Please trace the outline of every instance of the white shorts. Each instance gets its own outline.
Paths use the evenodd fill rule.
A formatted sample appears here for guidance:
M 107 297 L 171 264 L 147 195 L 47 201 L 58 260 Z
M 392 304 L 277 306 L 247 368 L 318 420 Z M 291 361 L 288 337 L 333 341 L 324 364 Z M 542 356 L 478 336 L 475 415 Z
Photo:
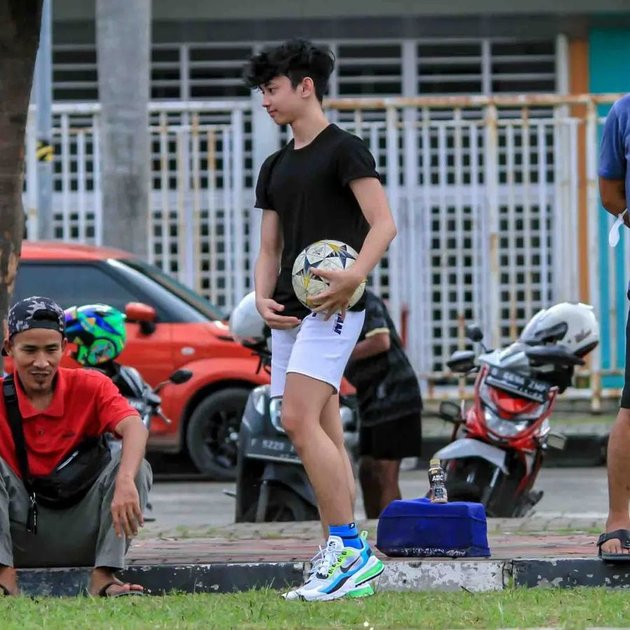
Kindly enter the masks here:
M 272 355 L 271 368 L 271 397 L 283 397 L 287 372 L 298 373 L 328 383 L 338 392 L 347 363 L 359 337 L 365 319 L 365 311 L 347 311 L 344 319 L 337 313 L 326 321 L 322 313 L 313 313 L 304 318 L 301 324 L 295 328 L 286 330 L 272 329 L 271 346 Z

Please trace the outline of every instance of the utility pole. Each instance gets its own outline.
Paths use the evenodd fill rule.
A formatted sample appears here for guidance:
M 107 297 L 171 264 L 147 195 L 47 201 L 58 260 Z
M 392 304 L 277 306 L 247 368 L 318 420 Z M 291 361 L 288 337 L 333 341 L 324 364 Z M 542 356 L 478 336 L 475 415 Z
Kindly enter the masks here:
M 148 255 L 149 227 L 149 208 L 150 148 L 148 106 L 150 91 L 150 54 L 151 0 L 96 0 L 96 32 L 99 98 L 101 105 L 100 128 L 101 149 L 102 221 L 103 244 L 122 248 L 146 259 Z
M 39 46 L 36 60 L 34 80 L 35 88 L 37 143 L 37 236 L 41 239 L 53 239 L 53 211 L 52 207 L 53 169 L 53 161 L 54 153 L 51 136 L 52 118 L 52 0 L 43 0 L 42 11 L 42 20 Z

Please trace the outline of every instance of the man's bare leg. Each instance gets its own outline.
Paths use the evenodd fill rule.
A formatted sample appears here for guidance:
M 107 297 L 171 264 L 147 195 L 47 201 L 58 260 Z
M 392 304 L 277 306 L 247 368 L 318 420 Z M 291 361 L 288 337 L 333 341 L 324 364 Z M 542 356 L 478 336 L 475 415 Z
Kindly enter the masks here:
M 287 376 L 282 409 L 282 423 L 303 463 L 316 495 L 323 522 L 330 525 L 345 524 L 352 522 L 353 516 L 347 477 L 347 466 L 338 448 L 321 426 L 321 414 L 333 394 L 333 388 L 328 384 L 297 373 L 289 373 Z
M 348 483 L 350 504 L 354 512 L 356 493 L 356 485 L 352 465 L 344 441 L 343 429 L 339 409 L 339 394 L 334 394 L 321 412 L 321 425 L 323 429 L 336 446 L 344 462 Z M 324 539 L 328 537 L 328 524 L 322 516 L 321 520 Z
M 0 586 L 4 587 L 8 591 L 10 595 L 16 595 L 19 593 L 17 579 L 17 573 L 15 568 L 7 566 L 0 566 Z
M 609 512 L 606 524 L 606 532 L 622 529 L 630 529 L 630 516 L 629 512 L 630 492 L 630 409 L 621 408 L 610 433 L 608 444 L 607 464 L 609 499 Z M 629 549 L 622 549 L 619 539 L 606 541 L 601 547 L 603 552 L 612 553 L 630 553 Z
M 379 478 L 377 477 L 374 462 L 376 461 L 370 456 L 361 456 L 359 460 L 359 467 L 358 474 L 362 492 L 363 502 L 365 512 L 368 519 L 373 519 L 378 518 L 380 511 L 380 506 L 381 486 Z
M 383 510 L 393 501 L 401 498 L 399 483 L 400 460 L 384 460 L 363 456 L 360 461 L 359 476 L 361 483 L 366 514 L 369 519 L 377 519 Z

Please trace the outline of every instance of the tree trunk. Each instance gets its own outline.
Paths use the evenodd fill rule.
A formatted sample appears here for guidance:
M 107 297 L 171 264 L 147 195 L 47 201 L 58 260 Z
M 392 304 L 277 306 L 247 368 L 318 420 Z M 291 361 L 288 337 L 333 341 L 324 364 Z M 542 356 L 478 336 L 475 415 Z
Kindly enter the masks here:
M 103 244 L 131 251 L 144 258 L 148 255 L 149 219 L 149 199 L 150 155 L 148 105 L 150 87 L 150 34 L 151 0 L 96 0 L 96 32 L 99 96 L 101 104 L 100 131 L 101 136 L 101 177 L 103 196 L 102 212 Z
M 24 137 L 35 62 L 39 39 L 42 4 L 42 0 L 0 0 L 0 240 L 0 320 L 2 324 L 2 338 L 4 339 L 7 312 L 15 281 L 24 227 L 24 214 L 22 202 L 24 159 Z

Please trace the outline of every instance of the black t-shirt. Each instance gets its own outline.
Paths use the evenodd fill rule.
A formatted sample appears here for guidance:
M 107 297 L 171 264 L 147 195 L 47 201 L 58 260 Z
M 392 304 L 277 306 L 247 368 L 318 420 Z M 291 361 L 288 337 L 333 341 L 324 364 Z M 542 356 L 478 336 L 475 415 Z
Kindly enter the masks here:
M 291 273 L 295 259 L 306 246 L 321 239 L 334 239 L 345 243 L 360 251 L 369 227 L 358 203 L 348 184 L 355 179 L 370 177 L 379 178 L 372 155 L 361 139 L 330 123 L 309 145 L 295 151 L 293 140 L 277 152 L 268 157 L 261 168 L 256 188 L 256 207 L 275 211 L 279 214 L 284 245 L 281 260 L 281 267 L 273 298 L 286 307 L 282 314 L 303 317 L 310 312 L 298 301 L 292 288 Z M 351 310 L 364 310 L 363 297 Z
M 366 291 L 366 304 L 365 321 L 359 338 L 359 342 L 375 334 L 388 331 L 390 338 L 390 348 L 386 352 L 349 363 L 346 370 L 346 376 L 356 388 L 362 425 L 370 426 L 419 414 L 422 408 L 422 400 L 418 381 L 415 372 L 406 355 L 392 320 L 382 300 L 370 291 Z

